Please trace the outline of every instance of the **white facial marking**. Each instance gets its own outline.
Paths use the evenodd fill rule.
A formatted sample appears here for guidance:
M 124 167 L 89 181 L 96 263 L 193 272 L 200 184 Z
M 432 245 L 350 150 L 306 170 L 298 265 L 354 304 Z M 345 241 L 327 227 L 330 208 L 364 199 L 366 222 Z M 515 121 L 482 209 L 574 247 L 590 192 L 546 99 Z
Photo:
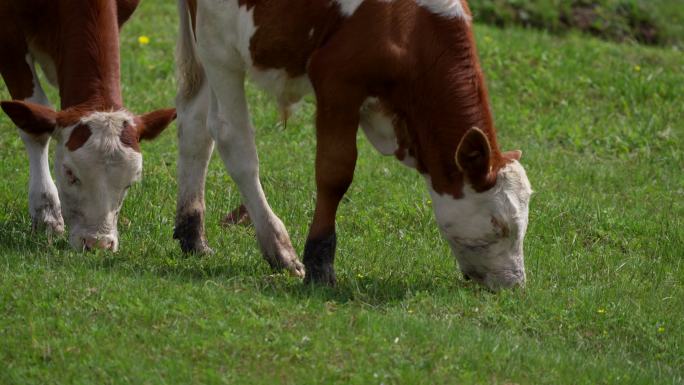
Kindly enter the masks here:
M 525 276 L 524 272 L 523 243 L 528 221 L 528 209 L 529 199 L 532 191 L 524 169 L 517 161 L 513 161 L 499 171 L 496 185 L 491 189 L 478 194 L 469 186 L 465 184 L 462 198 L 456 199 L 449 195 L 440 195 L 433 190 L 429 176 L 426 178 L 433 203 L 436 219 L 442 233 L 449 243 L 458 261 L 462 271 L 493 289 L 524 283 Z
M 470 17 L 467 14 L 461 1 L 462 0 L 415 0 L 419 5 L 438 15 L 448 18 L 459 18 L 465 20 L 469 20 Z
M 310 39 L 314 36 L 315 30 L 314 28 L 311 28 L 308 35 Z
M 128 188 L 132 183 L 140 179 L 142 168 L 142 155 L 121 142 L 120 136 L 125 125 L 134 125 L 133 116 L 124 110 L 113 112 L 95 112 L 81 119 L 79 124 L 87 127 L 91 133 L 87 141 L 78 149 L 71 151 L 63 145 L 58 146 L 56 150 L 55 175 L 62 203 L 64 217 L 70 229 L 70 243 L 77 249 L 97 247 L 107 248 L 116 251 L 118 244 L 117 222 L 119 211 Z M 66 142 L 77 125 L 62 129 L 62 143 Z

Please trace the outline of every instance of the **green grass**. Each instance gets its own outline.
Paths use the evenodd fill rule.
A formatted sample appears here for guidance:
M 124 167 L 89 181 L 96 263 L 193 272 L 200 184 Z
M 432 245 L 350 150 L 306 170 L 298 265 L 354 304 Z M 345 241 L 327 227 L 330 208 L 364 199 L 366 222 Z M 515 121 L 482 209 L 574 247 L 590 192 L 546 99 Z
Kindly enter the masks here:
M 30 233 L 27 199 L 28 164 L 22 143 L 7 117 L 0 115 L 0 325 L 0 384 L 102 383 L 204 383 L 505 384 L 684 384 L 684 198 L 683 113 L 684 53 L 660 49 L 614 44 L 572 36 L 561 38 L 537 32 L 475 28 L 502 144 L 505 149 L 521 149 L 534 190 L 526 248 L 527 288 L 493 295 L 463 280 L 435 224 L 422 178 L 392 159 L 381 157 L 359 136 L 360 154 L 355 180 L 339 212 L 337 269 L 339 288 L 308 288 L 285 274 L 272 274 L 259 254 L 252 228 L 221 229 L 218 219 L 240 202 L 237 190 L 215 155 L 207 181 L 207 231 L 215 256 L 183 257 L 172 238 L 175 204 L 176 127 L 144 146 L 145 180 L 133 188 L 122 209 L 121 252 L 83 254 L 71 251 L 65 238 L 53 239 Z M 263 184 L 273 208 L 288 226 L 296 250 L 302 251 L 314 204 L 312 102 L 308 102 L 283 131 L 274 105 L 265 95 L 250 88 L 250 99 L 258 135 Z M 128 108 L 139 113 L 174 102 L 173 51 L 176 22 L 173 2 L 146 0 L 125 30 L 122 40 L 124 93 Z M 136 37 L 145 34 L 152 42 L 140 47 Z
M 581 31 L 610 40 L 619 41 L 635 41 L 655 45 L 672 46 L 682 48 L 684 43 L 684 4 L 679 0 L 576 0 L 572 1 L 562 0 L 470 0 L 469 4 L 477 21 L 502 26 L 520 25 L 560 33 L 571 31 Z

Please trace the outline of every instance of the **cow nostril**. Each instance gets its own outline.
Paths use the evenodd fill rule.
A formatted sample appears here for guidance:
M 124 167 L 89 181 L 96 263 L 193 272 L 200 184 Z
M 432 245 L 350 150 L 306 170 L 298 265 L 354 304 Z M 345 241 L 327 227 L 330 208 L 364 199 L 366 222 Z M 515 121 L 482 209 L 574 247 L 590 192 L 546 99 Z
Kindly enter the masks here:
M 463 276 L 466 281 L 470 281 L 473 280 L 477 282 L 481 282 L 485 279 L 485 275 L 478 272 L 474 270 L 470 270 L 466 272 L 463 272 Z
M 113 248 L 114 243 L 112 240 L 108 239 L 103 239 L 100 243 L 100 247 L 105 250 L 112 250 Z
M 91 250 L 97 246 L 97 240 L 89 237 L 87 237 L 83 239 L 83 244 L 84 248 L 86 251 L 90 251 Z

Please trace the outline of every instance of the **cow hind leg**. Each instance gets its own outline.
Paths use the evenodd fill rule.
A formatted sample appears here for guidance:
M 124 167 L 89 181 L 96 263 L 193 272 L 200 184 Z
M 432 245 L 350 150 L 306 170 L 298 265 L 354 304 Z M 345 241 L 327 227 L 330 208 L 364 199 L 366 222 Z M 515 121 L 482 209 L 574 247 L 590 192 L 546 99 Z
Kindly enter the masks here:
M 44 230 L 52 234 L 60 234 L 64 232 L 64 223 L 61 212 L 60 202 L 57 189 L 51 176 L 48 159 L 49 155 L 48 151 L 50 135 L 35 136 L 19 130 L 23 142 L 29 158 L 29 212 L 32 219 L 32 229 L 37 230 Z M 39 82 L 32 57 L 27 52 L 22 58 L 18 51 L 11 54 L 3 55 L 1 71 L 12 97 L 16 99 L 49 106 L 50 104 Z
M 207 118 L 210 89 L 205 83 L 195 95 L 187 98 L 181 96 L 177 99 L 179 156 L 177 169 L 178 181 L 178 195 L 174 239 L 179 240 L 182 252 L 189 253 L 206 254 L 212 252 L 206 240 L 204 221 L 205 217 L 205 186 L 207 169 L 213 149 L 214 143 L 207 126 Z
M 211 81 L 213 93 L 210 101 L 209 114 L 209 127 L 223 161 L 229 173 L 238 186 L 245 206 L 255 227 L 258 243 L 267 262 L 275 269 L 285 269 L 295 276 L 303 277 L 304 269 L 293 248 L 287 231 L 281 220 L 273 212 L 266 199 L 259 177 L 259 168 L 253 128 L 250 123 L 244 88 L 244 73 L 220 70 L 213 79 L 208 68 L 206 73 Z

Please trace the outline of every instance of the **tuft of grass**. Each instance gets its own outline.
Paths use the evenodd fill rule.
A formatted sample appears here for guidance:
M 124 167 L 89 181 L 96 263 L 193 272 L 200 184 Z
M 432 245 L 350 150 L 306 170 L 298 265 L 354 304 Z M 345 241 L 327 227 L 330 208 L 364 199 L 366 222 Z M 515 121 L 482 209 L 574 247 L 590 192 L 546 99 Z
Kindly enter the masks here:
M 261 257 L 251 228 L 220 229 L 218 220 L 241 201 L 217 156 L 211 162 L 207 186 L 207 229 L 214 256 L 182 256 L 172 237 L 176 188 L 176 141 L 173 127 L 156 141 L 143 144 L 145 167 L 143 182 L 132 188 L 122 210 L 120 253 L 71 251 L 66 240 L 31 233 L 27 204 L 28 164 L 21 141 L 6 116 L 0 115 L 0 312 L 0 384 L 99 383 L 208 383 L 495 384 L 684 384 L 684 264 L 684 161 L 682 153 L 684 53 L 656 48 L 612 44 L 571 34 L 562 38 L 534 31 L 475 27 L 502 146 L 506 149 L 520 148 L 534 191 L 526 246 L 527 288 L 493 295 L 461 279 L 454 262 L 435 225 L 428 195 L 420 177 L 391 158 L 380 157 L 360 135 L 360 154 L 354 183 L 340 209 L 337 266 L 339 288 L 305 288 L 299 280 L 271 272 Z M 314 106 L 310 98 L 284 130 L 271 99 L 249 86 L 249 98 L 260 151 L 262 179 L 270 203 L 288 227 L 296 249 L 302 251 L 314 204 Z M 173 58 L 176 18 L 173 2 L 146 0 L 122 32 L 122 74 L 126 105 L 136 113 L 170 105 L 174 97 Z

